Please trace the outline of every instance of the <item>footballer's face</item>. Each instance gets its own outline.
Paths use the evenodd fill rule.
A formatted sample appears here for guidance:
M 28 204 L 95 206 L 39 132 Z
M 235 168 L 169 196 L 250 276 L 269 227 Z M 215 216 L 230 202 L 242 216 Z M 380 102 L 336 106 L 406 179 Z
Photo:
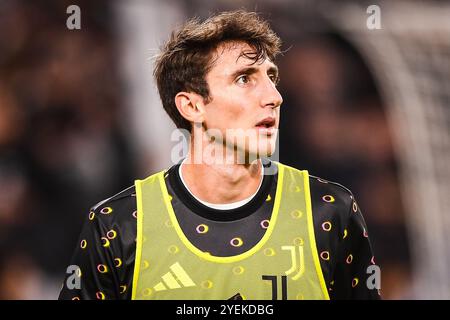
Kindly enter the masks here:
M 219 46 L 215 53 L 213 66 L 206 76 L 206 80 L 209 86 L 211 102 L 205 105 L 205 112 L 204 125 L 207 130 L 212 129 L 219 130 L 228 144 L 253 155 L 269 156 L 274 152 L 278 128 L 282 98 L 276 87 L 278 79 L 278 69 L 273 62 L 267 59 L 254 63 L 254 60 L 247 58 L 246 54 L 251 57 L 255 51 L 245 42 L 228 42 Z

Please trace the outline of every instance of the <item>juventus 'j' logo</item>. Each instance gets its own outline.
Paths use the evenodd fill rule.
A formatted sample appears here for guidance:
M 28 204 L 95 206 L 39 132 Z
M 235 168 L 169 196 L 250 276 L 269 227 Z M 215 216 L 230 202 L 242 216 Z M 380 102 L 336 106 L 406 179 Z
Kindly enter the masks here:
M 278 298 L 278 289 L 277 276 L 273 275 L 262 275 L 262 279 L 265 280 L 270 280 L 272 283 L 272 300 L 277 300 Z M 287 300 L 287 276 L 281 276 L 282 300 Z
M 282 250 L 289 250 L 291 253 L 291 268 L 286 271 L 285 272 L 286 276 L 294 273 L 295 272 L 296 272 L 293 277 L 292 275 L 292 280 L 297 280 L 302 276 L 305 271 L 303 246 L 282 246 Z M 297 252 L 296 248 L 298 248 L 298 252 L 299 256 L 297 261 Z
M 293 280 L 297 280 L 303 275 L 305 271 L 304 256 L 304 249 L 302 245 L 300 246 L 281 246 L 282 250 L 290 251 L 291 255 L 291 266 L 285 273 L 286 275 L 281 276 L 281 294 L 282 292 L 281 300 L 287 300 L 287 276 L 294 274 L 291 278 Z M 262 280 L 270 280 L 272 283 L 272 299 L 277 301 L 278 297 L 278 280 L 276 275 L 262 275 Z M 298 257 L 296 256 L 298 251 Z

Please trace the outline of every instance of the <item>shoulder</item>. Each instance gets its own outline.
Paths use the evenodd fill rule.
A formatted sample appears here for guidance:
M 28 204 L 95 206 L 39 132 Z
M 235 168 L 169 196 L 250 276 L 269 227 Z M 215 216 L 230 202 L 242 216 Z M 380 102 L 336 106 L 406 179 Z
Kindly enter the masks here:
M 342 206 L 349 208 L 354 201 L 354 197 L 351 191 L 347 188 L 341 184 L 319 177 L 310 174 L 305 170 L 298 169 L 284 164 L 277 163 L 286 169 L 287 169 L 304 173 L 307 173 L 309 178 L 309 187 L 311 196 L 315 198 L 320 197 L 321 200 L 326 203 Z
M 309 176 L 310 190 L 310 194 L 314 219 L 318 221 L 334 221 L 339 228 L 343 232 L 344 228 L 347 226 L 352 215 L 352 209 L 356 204 L 356 203 L 353 193 L 347 188 L 341 184 L 312 175 Z
M 367 229 L 362 212 L 352 191 L 341 184 L 310 175 L 309 179 L 310 183 L 310 193 L 313 215 L 315 222 L 324 221 L 334 221 L 341 232 L 346 233 L 345 228 L 356 228 L 362 232 L 365 236 Z
M 317 216 L 318 212 L 332 212 L 334 216 L 339 216 L 339 218 L 343 223 L 349 218 L 352 208 L 357 207 L 354 195 L 349 189 L 341 184 L 317 176 L 311 175 L 308 172 L 310 194 L 313 212 L 313 216 Z M 280 164 L 285 168 L 306 173 L 308 171 L 299 169 L 282 164 Z
M 346 187 L 341 184 L 312 175 L 309 175 L 309 180 L 311 193 L 317 196 L 321 196 L 323 201 L 329 203 L 342 204 L 346 206 L 344 207 L 350 208 L 355 200 L 352 191 Z
M 108 224 L 112 224 L 123 223 L 129 221 L 133 221 L 136 215 L 136 194 L 134 185 L 123 190 L 118 193 L 99 202 L 90 208 L 90 219 L 95 216 L 100 222 Z

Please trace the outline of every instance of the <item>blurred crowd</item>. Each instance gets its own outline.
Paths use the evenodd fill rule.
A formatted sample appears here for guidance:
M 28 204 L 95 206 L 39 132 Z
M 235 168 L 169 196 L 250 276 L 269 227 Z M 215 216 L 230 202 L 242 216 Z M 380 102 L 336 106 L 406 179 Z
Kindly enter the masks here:
M 83 32 L 70 31 L 65 26 L 68 1 L 0 1 L 0 299 L 56 298 L 83 220 L 92 205 L 132 184 L 138 170 L 133 155 L 133 145 L 122 123 L 129 107 L 123 96 L 126 90 L 118 70 L 119 50 L 111 13 L 111 1 L 76 1 L 83 9 Z M 377 259 L 382 271 L 382 291 L 385 298 L 401 298 L 407 289 L 410 260 L 405 225 L 405 214 L 399 191 L 396 162 L 384 111 L 385 107 L 370 73 L 360 56 L 344 39 L 334 34 L 313 34 L 284 40 L 291 48 L 279 61 L 281 80 L 280 89 L 284 98 L 280 137 L 280 161 L 309 170 L 310 174 L 341 183 L 352 190 L 365 216 Z
M 385 107 L 373 78 L 358 52 L 342 37 L 333 33 L 315 33 L 317 34 L 300 36 L 292 41 L 292 47 L 280 61 L 281 87 L 284 97 L 280 136 L 280 157 L 283 162 L 298 167 L 307 169 L 312 174 L 342 184 L 352 191 L 361 208 L 367 224 L 375 255 L 377 265 L 381 268 L 382 292 L 384 298 L 401 298 L 407 296 L 410 284 L 410 252 L 405 224 L 405 214 L 399 188 L 397 164 L 385 113 Z
M 117 70 L 117 45 L 112 35 L 107 1 L 87 1 L 83 2 L 83 32 L 70 31 L 66 27 L 66 9 L 69 4 L 65 1 L 7 1 L 0 1 L 0 289 L 0 298 L 56 298 L 62 278 L 77 240 L 82 222 L 93 204 L 119 191 L 133 182 L 134 168 L 129 144 L 126 140 L 120 120 L 125 106 L 121 95 L 123 91 Z

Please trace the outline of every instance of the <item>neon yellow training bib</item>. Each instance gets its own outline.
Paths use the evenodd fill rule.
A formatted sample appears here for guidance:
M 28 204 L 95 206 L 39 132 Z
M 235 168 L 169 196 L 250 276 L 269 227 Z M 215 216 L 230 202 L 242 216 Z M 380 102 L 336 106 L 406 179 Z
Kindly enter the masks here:
M 137 201 L 137 235 L 135 267 L 133 278 L 132 299 L 154 299 L 177 300 L 186 299 L 225 300 L 239 294 L 245 299 L 255 300 L 288 299 L 329 299 L 319 260 L 315 241 L 309 185 L 309 176 L 307 171 L 302 171 L 278 163 L 278 180 L 272 215 L 264 236 L 253 248 L 239 255 L 226 257 L 214 256 L 195 247 L 185 236 L 179 225 L 171 204 L 171 197 L 168 193 L 164 177 L 164 171 L 155 174 L 143 180 L 135 181 Z M 240 239 L 229 239 L 238 245 Z

